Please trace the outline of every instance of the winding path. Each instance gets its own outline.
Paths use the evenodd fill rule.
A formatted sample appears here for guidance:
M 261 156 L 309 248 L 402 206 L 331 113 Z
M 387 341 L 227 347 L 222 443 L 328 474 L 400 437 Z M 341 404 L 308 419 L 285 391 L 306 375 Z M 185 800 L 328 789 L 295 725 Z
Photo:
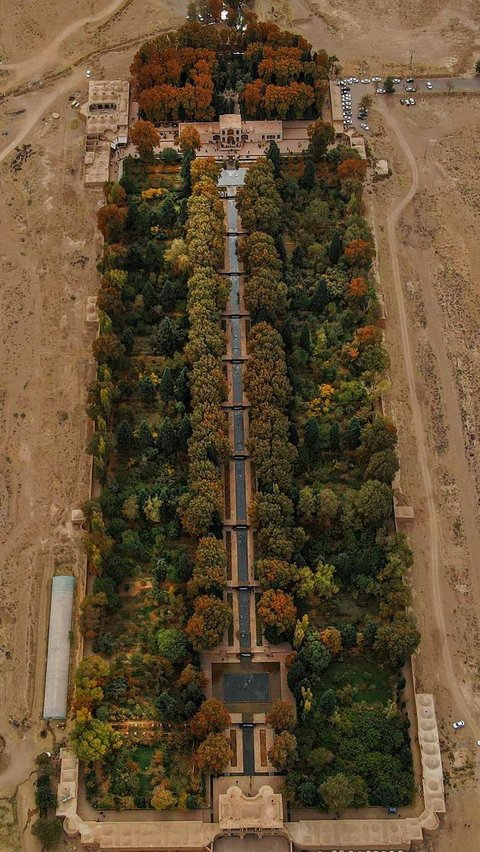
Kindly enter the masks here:
M 457 672 L 447 636 L 446 616 L 442 594 L 442 573 L 444 565 L 443 554 L 444 550 L 442 531 L 436 500 L 428 448 L 428 440 L 422 416 L 421 406 L 417 390 L 415 361 L 409 334 L 409 319 L 405 302 L 400 269 L 397 230 L 401 215 L 415 197 L 419 187 L 419 171 L 415 157 L 397 122 L 383 103 L 380 108 L 383 118 L 393 132 L 411 170 L 411 182 L 407 193 L 387 214 L 387 231 L 399 325 L 401 333 L 406 378 L 408 383 L 413 430 L 416 442 L 419 467 L 425 492 L 425 508 L 428 519 L 430 550 L 429 578 L 433 605 L 431 615 L 437 621 L 439 641 L 438 654 L 444 669 L 446 683 L 461 716 L 468 724 L 476 740 L 480 735 L 480 727 L 470 704 L 462 693 L 462 684 Z M 450 386 L 450 393 L 443 394 L 449 416 L 448 424 L 456 465 L 466 481 L 471 481 L 464 453 L 464 441 L 462 427 L 454 395 Z M 471 501 L 463 496 L 462 513 L 465 520 L 465 530 L 469 559 L 479 552 L 479 537 Z M 471 566 L 471 577 L 475 577 L 475 566 Z M 448 365 L 445 349 L 443 350 L 444 359 Z M 442 354 L 439 348 L 437 354 Z

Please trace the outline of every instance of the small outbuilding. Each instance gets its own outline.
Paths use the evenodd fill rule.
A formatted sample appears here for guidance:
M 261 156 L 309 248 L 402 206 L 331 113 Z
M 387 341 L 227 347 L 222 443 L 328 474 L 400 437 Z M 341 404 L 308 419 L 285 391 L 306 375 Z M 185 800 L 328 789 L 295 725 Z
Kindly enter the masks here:
M 43 714 L 43 719 L 65 719 L 67 714 L 67 704 L 70 656 L 70 635 L 75 585 L 75 577 L 66 575 L 53 576 L 52 583 L 46 672 Z

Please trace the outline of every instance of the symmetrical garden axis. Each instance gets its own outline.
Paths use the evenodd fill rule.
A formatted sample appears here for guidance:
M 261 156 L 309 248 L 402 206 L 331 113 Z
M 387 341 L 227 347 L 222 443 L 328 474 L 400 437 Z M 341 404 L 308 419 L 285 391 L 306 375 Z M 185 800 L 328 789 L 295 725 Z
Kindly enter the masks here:
M 281 849 L 286 837 L 297 849 L 362 848 L 377 842 L 400 851 L 432 827 L 444 806 L 437 732 L 431 696 L 416 696 L 409 661 L 419 642 L 404 576 L 413 562 L 407 540 L 394 526 L 392 481 L 398 469 L 395 428 L 380 405 L 389 358 L 382 344 L 381 314 L 372 272 L 375 242 L 363 213 L 362 188 L 368 166 L 351 147 L 333 144 L 333 127 L 321 117 L 333 57 L 314 51 L 303 38 L 250 18 L 237 2 L 224 23 L 191 22 L 142 46 L 132 64 L 132 89 L 141 113 L 130 134 L 138 155 L 124 158 L 120 180 L 107 182 L 97 220 L 105 241 L 97 306 L 100 330 L 93 345 L 98 374 L 89 389 L 89 413 L 95 425 L 90 444 L 98 487 L 85 508 L 89 582 L 80 610 L 85 652 L 76 670 L 69 752 L 64 753 L 58 813 L 67 817 L 65 829 L 96 849 L 202 849 L 225 833 L 266 832 L 265 849 Z M 243 126 L 238 111 L 248 119 L 300 122 L 309 129 L 306 153 L 284 157 L 268 130 L 254 158 L 239 163 Z M 417 799 L 409 730 L 412 724 L 422 747 L 424 802 Z M 198 125 L 219 118 L 226 135 L 203 144 Z M 87 805 L 77 808 L 78 760 L 84 765 Z M 370 818 L 370 806 L 382 806 L 384 820 Z M 387 808 L 401 808 L 402 818 L 387 819 Z

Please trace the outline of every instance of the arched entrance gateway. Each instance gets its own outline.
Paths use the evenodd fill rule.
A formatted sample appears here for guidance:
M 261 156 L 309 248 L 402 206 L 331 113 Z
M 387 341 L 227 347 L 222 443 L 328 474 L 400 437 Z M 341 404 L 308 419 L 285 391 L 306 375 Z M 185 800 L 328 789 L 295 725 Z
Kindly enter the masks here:
M 219 796 L 219 826 L 222 833 L 215 838 L 213 845 L 213 852 L 291 852 L 292 844 L 285 831 L 283 823 L 283 809 L 282 796 L 274 792 L 271 786 L 263 785 L 255 796 L 245 795 L 239 786 L 233 786 Z

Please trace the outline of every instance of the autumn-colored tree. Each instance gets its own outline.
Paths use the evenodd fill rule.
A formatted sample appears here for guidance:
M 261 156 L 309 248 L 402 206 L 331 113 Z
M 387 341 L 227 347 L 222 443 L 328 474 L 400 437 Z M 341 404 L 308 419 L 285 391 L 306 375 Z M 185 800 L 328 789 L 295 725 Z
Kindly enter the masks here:
M 104 695 L 103 688 L 107 680 L 109 674 L 110 668 L 107 662 L 97 655 L 93 655 L 88 657 L 84 657 L 79 664 L 75 676 L 75 708 L 85 707 L 91 709 L 101 703 Z
M 350 180 L 356 180 L 362 182 L 365 176 L 367 165 L 365 161 L 357 158 L 348 159 L 347 158 L 340 163 L 337 168 L 337 173 L 341 181 L 344 182 Z
M 230 725 L 231 721 L 230 715 L 224 704 L 215 697 L 204 702 L 200 708 L 190 721 L 190 730 L 193 736 L 199 739 L 205 739 L 209 733 L 221 733 Z
M 371 265 L 374 255 L 374 250 L 373 243 L 359 238 L 350 241 L 344 248 L 344 255 L 347 262 L 350 266 L 362 269 L 368 269 Z
M 275 768 L 281 771 L 285 771 L 289 765 L 294 759 L 296 755 L 297 741 L 295 735 L 287 730 L 285 730 L 275 736 L 273 744 L 268 753 L 269 760 Z
M 99 209 L 97 215 L 97 223 L 100 231 L 106 242 L 111 243 L 115 243 L 120 241 L 124 231 L 124 227 L 127 215 L 127 208 L 116 204 L 108 204 Z
M 194 613 L 189 620 L 186 626 L 186 631 L 193 646 L 197 650 L 208 650 L 216 646 L 220 641 L 231 619 L 231 611 L 227 604 L 214 597 L 204 595 L 196 599 L 194 603 Z
M 178 144 L 181 152 L 184 154 L 188 151 L 193 151 L 200 150 L 201 146 L 201 141 L 199 131 L 194 126 L 186 125 L 182 130 L 180 135 Z
M 255 574 L 263 589 L 287 589 L 294 583 L 297 571 L 297 567 L 283 560 L 270 558 L 260 560 L 256 563 L 255 570 Z
M 226 585 L 227 574 L 226 573 L 227 557 L 224 542 L 210 536 L 205 538 L 200 539 L 195 556 L 195 564 L 192 579 L 189 584 L 189 590 L 192 595 L 196 596 L 201 592 L 209 594 L 213 593 L 217 594 L 222 592 Z
M 106 181 L 103 187 L 103 193 L 108 206 L 112 204 L 120 206 L 126 203 L 126 192 L 123 186 L 121 186 L 117 181 Z
M 174 793 L 164 783 L 154 786 L 153 793 L 151 800 L 152 807 L 156 810 L 166 810 L 175 808 L 177 804 L 177 800 Z
M 95 594 L 86 595 L 80 603 L 80 630 L 83 636 L 88 639 L 92 639 L 96 636 L 102 622 L 105 612 L 105 608 L 107 601 L 107 596 L 103 591 Z
M 159 133 L 153 124 L 149 121 L 145 121 L 140 119 L 133 124 L 130 129 L 130 139 L 136 147 L 140 156 L 148 159 L 152 158 L 154 148 L 158 147 L 160 140 Z
M 320 634 L 320 639 L 333 655 L 340 654 L 343 648 L 341 631 L 333 627 L 326 627 Z
M 205 157 L 201 158 L 196 158 L 191 165 L 191 175 L 192 185 L 194 186 L 201 178 L 206 177 L 210 179 L 216 183 L 220 174 L 221 168 L 220 166 L 213 157 Z
M 202 770 L 214 774 L 218 774 L 222 772 L 232 758 L 233 754 L 228 741 L 224 735 L 220 733 L 211 733 L 206 738 L 199 746 L 195 755 L 195 761 L 197 766 Z
M 94 341 L 92 345 L 93 354 L 99 365 L 106 364 L 113 366 L 117 366 L 123 357 L 125 352 L 125 348 L 115 333 L 105 333 L 99 335 Z
M 258 79 L 254 81 L 247 83 L 244 87 L 242 94 L 242 100 L 245 106 L 246 113 L 249 117 L 254 118 L 258 116 L 263 101 L 264 87 L 262 80 Z
M 333 142 L 334 136 L 333 126 L 330 124 L 319 119 L 309 125 L 308 130 L 309 143 L 308 155 L 312 161 L 317 162 L 325 157 L 328 146 Z
M 208 681 L 204 672 L 200 669 L 195 668 L 190 662 L 181 672 L 177 682 L 178 687 L 182 689 L 194 683 L 202 691 L 206 688 Z
M 334 580 L 335 574 L 335 570 L 334 566 L 324 563 L 320 561 L 315 571 L 315 591 L 318 596 L 324 599 L 328 599 L 338 593 L 339 589 Z
M 293 628 L 296 621 L 297 611 L 292 596 L 280 590 L 269 589 L 263 593 L 258 604 L 258 612 L 265 625 L 275 627 L 281 634 Z
M 361 277 L 352 278 L 348 286 L 348 294 L 351 298 L 358 299 L 362 299 L 368 292 L 368 285 L 365 280 L 365 279 Z
M 266 716 L 266 723 L 272 727 L 276 733 L 280 733 L 283 731 L 293 731 L 296 723 L 296 719 L 293 705 L 285 701 L 277 701 Z

